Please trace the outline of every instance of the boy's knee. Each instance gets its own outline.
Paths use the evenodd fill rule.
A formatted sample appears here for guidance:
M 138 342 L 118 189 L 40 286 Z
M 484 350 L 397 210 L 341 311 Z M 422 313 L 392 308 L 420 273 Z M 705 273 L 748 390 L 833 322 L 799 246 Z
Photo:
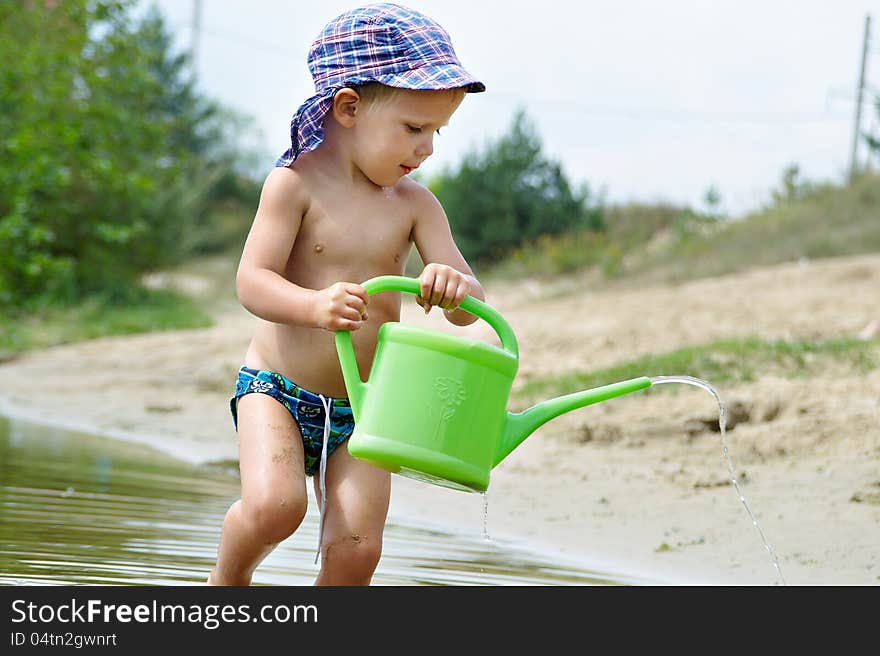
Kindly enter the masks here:
M 245 512 L 249 521 L 261 538 L 268 543 L 279 543 L 295 532 L 302 522 L 307 511 L 307 498 L 304 494 L 274 495 L 267 495 L 245 505 Z
M 344 572 L 355 579 L 369 577 L 373 574 L 380 560 L 382 549 L 381 538 L 357 533 L 352 533 L 336 540 L 325 546 L 322 562 L 326 562 L 330 566 L 339 571 Z

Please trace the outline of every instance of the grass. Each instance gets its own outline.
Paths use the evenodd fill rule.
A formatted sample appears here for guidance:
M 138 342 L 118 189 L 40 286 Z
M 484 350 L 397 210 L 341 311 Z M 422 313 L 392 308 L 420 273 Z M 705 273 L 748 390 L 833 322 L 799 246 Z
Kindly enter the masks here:
M 595 270 L 603 279 L 638 284 L 646 280 L 653 282 L 676 282 L 743 271 L 751 268 L 807 259 L 852 255 L 880 251 L 880 174 L 865 173 L 847 185 L 806 184 L 777 197 L 767 207 L 736 220 L 694 212 L 686 208 L 664 205 L 632 204 L 602 208 L 607 228 L 602 232 L 585 232 L 543 237 L 523 246 L 506 260 L 486 270 L 485 277 L 502 279 L 525 276 L 551 278 Z
M 670 240 L 666 247 L 633 259 L 629 274 L 661 273 L 659 278 L 671 281 L 726 274 L 758 266 L 766 266 L 798 260 L 853 255 L 880 251 L 880 176 L 866 174 L 846 186 L 825 185 L 810 187 L 792 199 L 781 201 L 761 211 L 738 220 L 720 220 L 711 230 L 685 232 Z
M 843 370 L 864 373 L 877 367 L 875 344 L 852 338 L 807 341 L 763 340 L 756 337 L 739 339 L 717 340 L 704 345 L 683 347 L 663 354 L 648 355 L 604 369 L 578 372 L 530 380 L 517 392 L 517 396 L 528 398 L 544 397 L 570 393 L 574 390 L 591 388 L 640 376 L 687 375 L 707 380 L 713 384 L 750 382 L 762 375 L 770 374 L 787 378 L 799 378 L 817 375 L 824 372 Z
M 145 277 L 142 285 L 123 291 L 121 295 L 95 294 L 75 304 L 39 305 L 15 311 L 11 316 L 0 315 L 0 362 L 26 351 L 102 337 L 160 331 L 198 329 L 213 325 L 217 307 L 235 301 L 235 267 L 238 259 L 232 255 L 214 254 L 192 259 L 182 266 L 158 273 L 164 280 L 151 282 Z M 186 285 L 187 280 L 194 282 L 196 287 Z
M 144 289 L 132 294 L 126 302 L 113 301 L 101 296 L 93 296 L 74 306 L 51 307 L 16 316 L 0 318 L 0 360 L 9 359 L 15 354 L 29 350 L 101 337 L 155 331 L 201 328 L 212 325 L 211 317 L 191 298 L 166 290 L 150 290 Z

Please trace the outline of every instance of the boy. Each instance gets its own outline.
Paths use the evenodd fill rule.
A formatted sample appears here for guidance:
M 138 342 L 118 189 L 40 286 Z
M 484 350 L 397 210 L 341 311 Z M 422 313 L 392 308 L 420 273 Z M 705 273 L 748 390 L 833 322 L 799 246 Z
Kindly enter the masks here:
M 390 474 L 353 458 L 343 445 L 354 426 L 334 342 L 334 331 L 351 330 L 362 379 L 368 376 L 381 323 L 400 320 L 400 294 L 383 293 L 369 299 L 360 283 L 381 274 L 401 275 L 413 243 L 426 265 L 419 277 L 422 294 L 416 300 L 427 312 L 438 305 L 452 324 L 467 325 L 476 318 L 457 308 L 467 294 L 483 300 L 483 290 L 454 243 L 444 211 L 430 191 L 406 177 L 433 153 L 433 134 L 446 124 L 466 93 L 484 91 L 486 87 L 463 69 L 443 28 L 416 11 L 392 4 L 376 4 L 342 14 L 327 25 L 309 50 L 309 66 L 318 92 L 301 106 L 291 121 L 291 145 L 267 177 L 236 276 L 239 300 L 259 320 L 240 371 L 231 408 L 238 432 L 242 494 L 226 513 L 216 563 L 208 579 L 209 584 L 248 585 L 259 562 L 300 526 L 307 509 L 306 477 L 315 475 L 315 494 L 321 506 L 319 547 L 321 565 L 316 585 L 368 585 L 380 558 L 383 531 L 390 498 Z

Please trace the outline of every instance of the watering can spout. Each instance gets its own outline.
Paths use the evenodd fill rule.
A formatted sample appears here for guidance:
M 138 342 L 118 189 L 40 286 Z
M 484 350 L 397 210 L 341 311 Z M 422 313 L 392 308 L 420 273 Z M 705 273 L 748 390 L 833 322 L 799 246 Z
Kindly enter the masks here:
M 650 387 L 652 383 L 649 377 L 639 377 L 543 401 L 519 413 L 508 413 L 504 427 L 502 437 L 492 465 L 493 468 L 503 460 L 530 435 L 546 422 L 566 412 Z

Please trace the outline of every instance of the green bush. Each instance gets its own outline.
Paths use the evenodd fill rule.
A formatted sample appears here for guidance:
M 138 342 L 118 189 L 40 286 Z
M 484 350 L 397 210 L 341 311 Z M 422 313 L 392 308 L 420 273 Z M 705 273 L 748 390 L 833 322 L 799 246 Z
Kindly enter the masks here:
M 599 232 L 603 226 L 601 213 L 589 204 L 590 196 L 586 185 L 574 190 L 558 163 L 548 159 L 542 153 L 542 146 L 537 132 L 521 110 L 516 115 L 509 131 L 495 142 L 489 143 L 482 152 L 475 151 L 465 156 L 457 169 L 445 171 L 429 185 L 446 210 L 456 240 L 463 254 L 472 262 L 490 263 L 499 261 L 519 247 L 544 235 L 558 235 L 572 230 L 588 228 Z

